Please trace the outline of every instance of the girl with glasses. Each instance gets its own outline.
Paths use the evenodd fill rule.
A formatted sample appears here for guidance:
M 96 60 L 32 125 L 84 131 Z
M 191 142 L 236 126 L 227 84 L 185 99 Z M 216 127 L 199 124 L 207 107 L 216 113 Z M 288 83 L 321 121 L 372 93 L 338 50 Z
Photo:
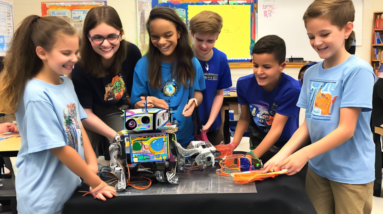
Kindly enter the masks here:
M 124 129 L 123 121 L 120 116 L 122 114 L 121 109 L 129 108 L 129 97 L 131 93 L 134 67 L 141 56 L 139 49 L 135 45 L 124 40 L 124 32 L 120 18 L 115 9 L 109 6 L 100 6 L 90 10 L 87 15 L 84 24 L 80 52 L 80 59 L 73 70 L 72 77 L 76 92 L 83 107 L 88 115 L 88 119 L 83 122 L 97 156 L 104 154 L 105 159 L 109 159 L 108 145 L 113 139 L 117 132 Z M 99 147 L 102 151 L 98 151 Z

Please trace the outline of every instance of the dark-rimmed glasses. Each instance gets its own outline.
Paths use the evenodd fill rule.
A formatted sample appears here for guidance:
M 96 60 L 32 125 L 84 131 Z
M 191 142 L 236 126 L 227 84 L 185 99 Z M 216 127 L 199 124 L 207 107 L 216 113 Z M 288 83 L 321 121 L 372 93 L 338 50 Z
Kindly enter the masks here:
M 92 41 L 94 44 L 101 45 L 105 40 L 105 39 L 110 43 L 116 43 L 118 40 L 121 34 L 121 32 L 119 35 L 115 34 L 111 34 L 106 37 L 106 38 L 102 36 L 98 35 L 91 37 L 90 36 L 89 34 L 88 36 Z

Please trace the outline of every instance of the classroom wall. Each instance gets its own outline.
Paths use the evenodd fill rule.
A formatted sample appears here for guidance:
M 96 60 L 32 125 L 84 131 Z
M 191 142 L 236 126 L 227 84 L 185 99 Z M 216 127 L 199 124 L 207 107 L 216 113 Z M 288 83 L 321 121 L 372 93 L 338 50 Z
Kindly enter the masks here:
M 383 11 L 383 0 L 364 0 L 363 19 L 363 41 L 362 46 L 356 46 L 356 55 L 370 63 L 370 57 L 372 33 L 373 13 L 375 11 Z M 136 0 L 107 0 L 107 4 L 115 8 L 121 17 L 125 31 L 125 39 L 134 43 L 136 43 L 137 34 L 136 33 L 137 26 L 136 7 Z M 41 0 L 14 0 L 14 16 L 15 26 L 17 27 L 22 20 L 28 15 L 33 14 L 41 15 Z M 233 86 L 235 86 L 238 78 L 252 73 L 252 68 L 231 69 L 232 74 Z M 298 68 L 286 68 L 285 72 L 295 78 L 297 78 L 299 70 Z M 59 0 L 65 2 L 71 0 Z

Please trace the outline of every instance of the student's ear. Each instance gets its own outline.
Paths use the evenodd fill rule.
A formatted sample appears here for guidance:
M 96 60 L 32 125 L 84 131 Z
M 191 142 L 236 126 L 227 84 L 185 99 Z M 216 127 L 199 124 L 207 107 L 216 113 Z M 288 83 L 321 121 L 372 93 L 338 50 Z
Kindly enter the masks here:
M 281 72 L 285 69 L 287 64 L 285 60 L 284 62 L 280 64 L 279 69 Z
M 345 27 L 345 39 L 348 39 L 353 30 L 354 24 L 353 26 L 353 22 L 348 22 Z
M 179 39 L 181 35 L 181 32 L 179 31 L 177 31 L 177 39 Z
M 191 36 L 193 40 L 194 38 L 194 34 L 191 30 L 190 33 Z
M 36 53 L 38 57 L 42 60 L 46 60 L 47 58 L 47 51 L 43 48 L 41 46 L 37 46 L 36 49 Z

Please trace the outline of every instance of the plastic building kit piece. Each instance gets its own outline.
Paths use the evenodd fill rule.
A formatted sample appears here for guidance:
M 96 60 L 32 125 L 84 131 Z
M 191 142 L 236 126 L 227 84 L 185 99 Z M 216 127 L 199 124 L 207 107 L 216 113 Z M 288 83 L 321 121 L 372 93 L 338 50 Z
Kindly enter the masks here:
M 216 170 L 217 174 L 225 176 L 229 176 L 233 173 L 244 172 L 250 171 L 252 168 L 251 159 L 242 154 L 236 154 L 225 157 L 221 160 L 219 164 L 221 168 Z
M 229 156 L 233 155 L 233 150 L 228 147 L 227 145 L 221 144 L 215 146 L 218 153 L 218 155 L 216 155 L 215 159 L 221 159 L 226 157 Z
M 125 111 L 125 129 L 129 130 L 130 131 L 137 131 L 135 132 L 144 131 L 156 130 L 159 128 L 165 125 L 169 120 L 169 114 L 167 110 L 155 108 L 151 108 L 147 109 L 130 109 Z
M 277 172 L 263 173 L 259 170 L 255 170 L 247 172 L 239 173 L 232 173 L 231 175 L 234 179 L 235 182 L 240 184 L 244 184 L 255 181 L 262 181 L 267 178 L 271 177 L 273 178 L 279 175 L 288 173 L 287 172 L 287 169 L 282 170 Z
M 170 158 L 169 152 L 168 135 L 165 133 L 158 131 L 157 132 L 143 133 L 139 133 L 129 134 L 127 137 L 129 138 L 130 146 L 131 162 L 137 163 L 142 162 L 149 162 L 164 161 Z
M 118 181 L 115 187 L 117 191 L 121 191 L 126 189 L 126 178 L 125 174 L 126 158 L 125 151 L 122 150 L 123 146 L 123 145 L 120 144 L 123 143 L 121 136 L 121 132 L 115 136 L 115 137 L 114 141 L 110 144 L 109 148 L 110 158 L 111 156 L 110 165 L 111 169 L 113 173 L 118 179 Z M 124 159 L 125 156 L 125 161 Z
M 207 167 L 205 166 L 214 166 L 215 155 L 214 157 L 214 155 L 217 150 L 216 149 L 209 141 L 191 141 L 187 147 L 187 149 L 199 149 L 199 154 L 195 159 L 195 163 L 196 161 L 197 165 L 202 166 L 203 169 Z

